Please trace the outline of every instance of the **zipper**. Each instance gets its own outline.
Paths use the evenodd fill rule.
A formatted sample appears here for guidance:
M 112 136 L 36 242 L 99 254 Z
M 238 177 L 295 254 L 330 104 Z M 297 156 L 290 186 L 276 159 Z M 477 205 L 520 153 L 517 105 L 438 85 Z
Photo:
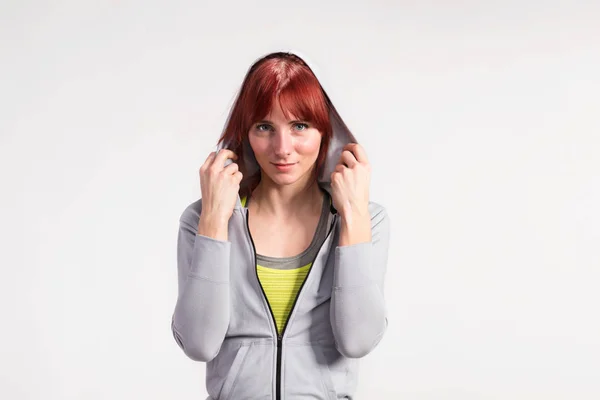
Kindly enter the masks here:
M 296 296 L 288 317 L 282 330 L 281 334 L 279 334 L 274 314 L 258 275 L 256 249 L 249 227 L 249 213 L 247 208 L 246 210 L 246 227 L 253 251 L 255 274 L 264 299 L 267 304 L 272 320 L 274 329 L 276 333 L 277 337 L 276 386 L 276 400 L 281 400 L 281 375 L 282 353 L 282 340 L 289 322 L 293 314 L 296 304 L 304 286 L 310 275 L 313 265 L 323 246 L 328 239 L 337 221 L 337 213 L 334 215 L 332 223 L 331 223 L 327 234 L 324 240 L 321 244 L 316 254 L 311 263 L 311 266 Z
M 276 373 L 276 399 L 280 400 L 280 396 L 281 390 L 280 386 L 281 376 L 281 364 L 282 342 L 282 335 L 278 334 L 277 327 L 275 317 L 272 309 L 269 303 L 265 292 L 258 275 L 256 249 L 252 236 L 250 232 L 249 223 L 249 213 L 247 208 L 246 210 L 246 227 L 249 238 L 252 246 L 254 263 L 253 266 L 254 266 L 256 278 L 262 293 L 263 297 L 266 302 L 272 319 L 275 332 L 277 336 L 277 350 Z

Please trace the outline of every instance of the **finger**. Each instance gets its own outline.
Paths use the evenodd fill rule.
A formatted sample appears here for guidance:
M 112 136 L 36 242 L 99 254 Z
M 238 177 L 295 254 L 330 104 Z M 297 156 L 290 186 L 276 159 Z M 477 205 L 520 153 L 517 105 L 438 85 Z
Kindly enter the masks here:
M 208 155 L 203 164 L 201 167 L 201 169 L 205 169 L 212 164 L 212 161 L 215 156 L 216 156 L 216 152 L 213 151 Z
M 225 161 L 228 159 L 238 160 L 238 156 L 232 151 L 224 148 L 219 150 L 215 157 L 213 164 L 220 165 L 218 166 L 224 167 L 225 165 Z
M 234 178 L 238 179 L 237 180 L 238 185 L 241 181 L 243 177 L 243 174 L 239 171 L 238 171 L 233 174 Z
M 337 177 L 339 174 L 338 170 L 337 172 L 337 168 L 336 166 L 336 171 L 333 171 L 330 176 L 330 180 L 332 184 L 336 183 Z
M 210 153 L 209 154 L 205 160 L 205 163 L 209 162 L 211 160 L 216 156 L 216 152 L 214 151 Z
M 239 169 L 239 167 L 237 163 L 231 163 L 231 164 L 224 168 L 224 174 L 228 175 L 232 175 L 236 173 Z
M 343 179 L 343 174 L 337 171 L 333 171 L 330 177 L 330 178 L 332 185 L 337 186 L 342 185 Z
M 369 162 L 366 152 L 362 146 L 357 143 L 353 143 L 351 148 L 354 155 L 357 161 L 362 164 L 368 164 Z
M 341 163 L 345 164 L 348 168 L 353 168 L 358 162 L 351 151 L 347 150 L 344 150 L 341 155 L 340 160 Z
M 347 167 L 345 165 L 341 164 L 337 164 L 334 170 L 336 172 L 342 173 Z

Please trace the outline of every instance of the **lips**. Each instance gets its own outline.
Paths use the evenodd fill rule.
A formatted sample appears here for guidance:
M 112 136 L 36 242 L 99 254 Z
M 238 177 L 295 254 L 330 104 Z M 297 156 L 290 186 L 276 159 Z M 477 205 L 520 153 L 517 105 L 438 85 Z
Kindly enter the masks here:
M 291 171 L 296 163 L 272 163 L 275 167 L 278 170 L 282 172 L 287 172 Z

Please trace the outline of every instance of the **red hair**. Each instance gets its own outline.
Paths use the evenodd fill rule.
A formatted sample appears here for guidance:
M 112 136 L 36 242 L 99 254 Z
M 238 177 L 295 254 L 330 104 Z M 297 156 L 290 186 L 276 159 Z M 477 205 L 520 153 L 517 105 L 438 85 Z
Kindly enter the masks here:
M 251 151 L 248 139 L 248 132 L 254 122 L 264 119 L 270 112 L 274 103 L 277 99 L 287 119 L 291 114 L 300 119 L 309 122 L 321 133 L 322 137 L 319 153 L 314 171 L 316 178 L 324 165 L 332 135 L 332 127 L 330 119 L 330 112 L 337 113 L 310 67 L 297 55 L 286 52 L 275 52 L 267 55 L 259 59 L 249 68 L 233 105 L 219 142 L 222 142 L 239 157 L 237 162 L 244 177 L 240 190 L 241 197 L 250 194 L 260 181 L 260 169 L 249 177 L 244 156 L 248 155 L 244 150 L 244 146 Z

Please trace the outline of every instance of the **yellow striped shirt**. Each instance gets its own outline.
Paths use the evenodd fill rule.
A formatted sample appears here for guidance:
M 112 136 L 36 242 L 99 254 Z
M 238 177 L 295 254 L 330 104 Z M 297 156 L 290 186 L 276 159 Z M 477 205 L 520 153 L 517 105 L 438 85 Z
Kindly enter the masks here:
M 310 268 L 311 264 L 308 264 L 302 267 L 291 269 L 277 269 L 265 267 L 257 265 L 258 276 L 274 316 L 278 333 L 281 334 L 288 319 L 296 297 L 305 279 Z

